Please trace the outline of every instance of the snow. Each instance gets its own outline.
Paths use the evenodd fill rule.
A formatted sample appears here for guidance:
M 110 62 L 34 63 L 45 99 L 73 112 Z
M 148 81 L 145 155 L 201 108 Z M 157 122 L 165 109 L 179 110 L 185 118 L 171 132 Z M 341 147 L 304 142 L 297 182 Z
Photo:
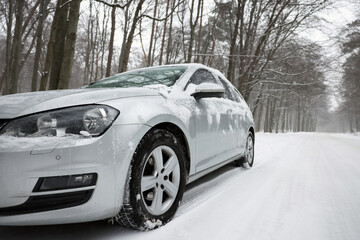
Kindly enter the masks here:
M 159 220 L 158 220 L 154 223 L 149 220 L 148 219 L 145 223 L 145 225 L 146 225 L 148 229 L 153 229 L 158 226 L 162 226 L 162 222 Z
M 338 239 L 356 240 L 360 238 L 360 136 L 340 134 L 301 133 L 271 134 L 258 133 L 255 140 L 255 162 L 253 168 L 249 169 L 238 168 L 230 164 L 188 185 L 181 204 L 173 220 L 167 224 L 155 230 L 144 232 L 135 231 L 114 225 L 107 225 L 104 221 L 68 225 L 29 227 L 0 227 L 0 237 L 6 239 L 22 239 L 26 238 L 47 239 L 168 239 L 193 239 L 197 240 L 208 239 L 274 239 L 278 240 L 299 239 L 333 240 Z
M 24 151 L 38 150 L 49 149 L 53 149 L 58 146 L 59 147 L 72 147 L 85 145 L 93 143 L 98 140 L 95 138 L 91 138 L 75 135 L 68 135 L 70 136 L 56 137 L 33 137 L 35 138 L 27 137 L 20 137 L 4 136 L 0 136 L 0 152 L 5 152 L 9 151 L 13 152 Z
M 194 105 L 195 99 L 191 97 L 187 94 L 181 89 L 175 86 L 176 87 L 171 88 L 171 92 L 169 88 L 164 88 L 159 90 L 159 94 L 163 96 L 165 98 L 165 102 L 164 104 L 171 112 L 172 110 L 172 114 L 176 116 L 189 128 L 190 124 L 190 119 L 192 112 L 194 109 Z

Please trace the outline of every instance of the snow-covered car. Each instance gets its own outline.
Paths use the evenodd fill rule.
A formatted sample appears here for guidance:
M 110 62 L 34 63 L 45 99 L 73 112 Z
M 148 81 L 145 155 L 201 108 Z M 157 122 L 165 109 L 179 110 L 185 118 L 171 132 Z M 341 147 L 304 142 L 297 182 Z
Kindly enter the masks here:
M 103 79 L 81 89 L 38 92 L 9 95 L 0 97 L 0 225 L 39 225 L 81 222 L 108 219 L 136 229 L 145 230 L 160 226 L 168 222 L 174 215 L 182 198 L 185 185 L 222 166 L 234 161 L 240 166 L 251 167 L 253 163 L 255 134 L 252 115 L 246 103 L 239 92 L 219 71 L 200 64 L 181 64 L 137 69 Z

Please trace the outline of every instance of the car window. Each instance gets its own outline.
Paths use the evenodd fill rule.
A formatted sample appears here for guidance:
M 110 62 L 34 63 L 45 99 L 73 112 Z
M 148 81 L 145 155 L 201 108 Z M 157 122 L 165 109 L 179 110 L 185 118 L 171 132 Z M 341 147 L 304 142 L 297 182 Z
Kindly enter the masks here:
M 218 76 L 218 77 L 220 81 L 223 85 L 225 89 L 225 98 L 229 99 L 233 101 L 240 102 L 240 98 L 237 95 L 235 91 L 235 89 L 232 85 L 222 78 L 223 77 Z
M 219 84 L 219 83 L 213 75 L 212 73 L 205 69 L 198 69 L 192 76 L 188 84 L 192 83 L 193 84 L 198 85 L 202 83 L 212 83 Z
M 145 69 L 141 69 L 133 71 L 121 73 L 98 81 L 84 88 L 122 88 L 137 87 L 141 87 L 149 85 L 162 84 L 167 86 L 171 86 L 175 84 L 175 83 L 185 71 L 187 68 L 183 66 L 176 66 L 178 67 L 170 66 L 162 67 Z
M 241 100 L 244 101 L 245 101 L 243 97 L 239 91 L 237 90 L 239 89 L 234 88 L 236 95 L 240 100 L 241 102 Z

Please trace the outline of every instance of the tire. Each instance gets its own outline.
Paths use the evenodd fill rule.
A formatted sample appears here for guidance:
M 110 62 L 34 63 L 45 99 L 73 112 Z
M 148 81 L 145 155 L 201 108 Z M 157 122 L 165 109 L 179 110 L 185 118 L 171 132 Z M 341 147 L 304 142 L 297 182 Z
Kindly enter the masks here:
M 244 153 L 244 154 L 240 159 L 236 160 L 236 165 L 240 167 L 249 168 L 253 166 L 254 160 L 254 137 L 252 133 L 250 132 L 249 132 L 247 137 L 245 150 Z
M 128 181 L 123 206 L 115 220 L 122 225 L 138 230 L 150 230 L 162 226 L 172 219 L 182 198 L 185 186 L 185 181 L 186 177 L 185 170 L 185 157 L 183 147 L 173 134 L 165 130 L 155 129 L 147 133 L 141 141 L 134 155 L 130 169 L 129 175 L 130 179 Z

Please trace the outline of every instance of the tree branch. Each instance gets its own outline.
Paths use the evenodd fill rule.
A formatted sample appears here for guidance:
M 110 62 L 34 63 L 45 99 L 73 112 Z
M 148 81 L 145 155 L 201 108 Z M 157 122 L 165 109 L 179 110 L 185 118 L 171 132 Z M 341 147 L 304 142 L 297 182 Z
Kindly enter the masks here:
M 124 5 L 119 4 L 121 3 L 108 3 L 107 1 L 103 0 L 95 0 L 95 1 L 106 5 L 110 7 L 113 7 L 123 9 L 130 5 L 132 2 L 132 0 L 130 0 Z

